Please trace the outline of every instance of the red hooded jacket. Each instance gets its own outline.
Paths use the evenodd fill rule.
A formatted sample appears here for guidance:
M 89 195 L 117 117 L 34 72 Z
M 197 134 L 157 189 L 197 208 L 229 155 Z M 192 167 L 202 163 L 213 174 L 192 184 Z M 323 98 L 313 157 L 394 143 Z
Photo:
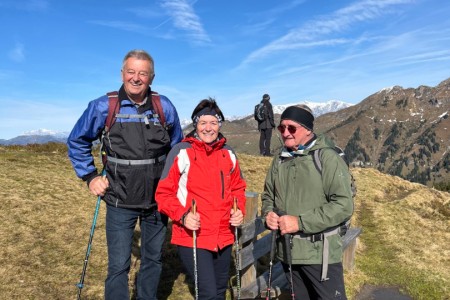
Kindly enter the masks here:
M 197 247 L 213 251 L 217 251 L 234 242 L 234 230 L 229 221 L 233 206 L 233 199 L 238 198 L 238 207 L 245 216 L 245 192 L 246 184 L 243 178 L 236 155 L 226 143 L 226 139 L 219 133 L 219 139 L 214 144 L 208 145 L 189 134 L 181 143 L 174 146 L 168 156 L 165 167 L 156 191 L 156 201 L 160 212 L 166 214 L 172 221 L 172 244 L 189 247 L 193 247 L 192 232 L 181 224 L 182 215 L 191 209 L 192 200 L 195 199 L 200 218 L 201 226 L 197 233 Z

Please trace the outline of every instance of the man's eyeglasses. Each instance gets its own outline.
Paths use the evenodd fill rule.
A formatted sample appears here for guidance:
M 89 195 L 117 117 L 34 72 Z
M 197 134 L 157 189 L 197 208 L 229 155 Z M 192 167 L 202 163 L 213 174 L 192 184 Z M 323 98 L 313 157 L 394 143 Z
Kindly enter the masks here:
M 277 128 L 280 132 L 282 135 L 285 131 L 287 127 L 288 132 L 291 134 L 295 134 L 297 130 L 297 128 L 303 127 L 302 126 L 286 125 L 288 126 L 284 125 L 279 125 Z

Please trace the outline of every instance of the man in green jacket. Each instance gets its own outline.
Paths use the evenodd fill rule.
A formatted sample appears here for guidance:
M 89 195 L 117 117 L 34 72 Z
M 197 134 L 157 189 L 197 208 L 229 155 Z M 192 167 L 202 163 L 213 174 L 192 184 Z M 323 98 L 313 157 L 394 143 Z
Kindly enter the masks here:
M 283 140 L 284 146 L 279 155 L 273 159 L 265 181 L 264 191 L 262 195 L 262 211 L 266 225 L 269 229 L 278 231 L 281 235 L 288 238 L 279 238 L 277 244 L 277 256 L 281 260 L 289 282 L 292 277 L 292 285 L 296 299 L 346 299 L 342 262 L 342 237 L 345 233 L 346 224 L 353 212 L 353 203 L 351 187 L 351 177 L 346 163 L 335 151 L 333 142 L 323 135 L 316 135 L 313 131 L 314 117 L 308 106 L 290 106 L 282 113 L 279 128 Z M 322 174 L 316 169 L 312 153 L 319 150 L 322 169 Z M 292 260 L 288 261 L 287 253 L 291 254 Z

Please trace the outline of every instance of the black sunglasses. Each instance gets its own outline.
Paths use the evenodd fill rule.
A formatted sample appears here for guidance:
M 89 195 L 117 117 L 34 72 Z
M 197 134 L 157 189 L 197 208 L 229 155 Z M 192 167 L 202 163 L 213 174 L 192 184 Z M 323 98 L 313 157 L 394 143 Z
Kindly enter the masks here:
M 288 132 L 291 134 L 295 134 L 297 130 L 297 128 L 299 128 L 302 126 L 286 125 L 288 126 L 284 125 L 279 125 L 277 128 L 280 132 L 282 135 L 285 131 L 287 127 Z

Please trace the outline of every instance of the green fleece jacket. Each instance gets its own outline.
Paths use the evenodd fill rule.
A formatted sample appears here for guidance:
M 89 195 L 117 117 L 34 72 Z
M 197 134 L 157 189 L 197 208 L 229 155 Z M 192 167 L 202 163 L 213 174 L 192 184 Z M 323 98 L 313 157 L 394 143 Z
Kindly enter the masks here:
M 351 177 L 347 165 L 333 149 L 334 143 L 323 135 L 318 135 L 316 140 L 306 149 L 291 154 L 287 149 L 283 149 L 279 156 L 275 157 L 272 162 L 265 181 L 264 191 L 262 195 L 262 216 L 271 211 L 276 207 L 289 215 L 298 216 L 300 231 L 306 234 L 315 234 L 336 226 L 349 219 L 353 212 L 353 203 L 351 187 Z M 322 264 L 323 241 L 312 242 L 308 240 L 293 238 L 292 243 L 292 264 Z M 342 261 L 342 237 L 337 234 L 328 237 L 329 245 L 329 263 L 336 263 Z M 277 244 L 277 257 L 287 264 L 285 253 L 284 238 L 279 238 Z M 312 152 L 321 148 L 322 176 L 314 165 Z

